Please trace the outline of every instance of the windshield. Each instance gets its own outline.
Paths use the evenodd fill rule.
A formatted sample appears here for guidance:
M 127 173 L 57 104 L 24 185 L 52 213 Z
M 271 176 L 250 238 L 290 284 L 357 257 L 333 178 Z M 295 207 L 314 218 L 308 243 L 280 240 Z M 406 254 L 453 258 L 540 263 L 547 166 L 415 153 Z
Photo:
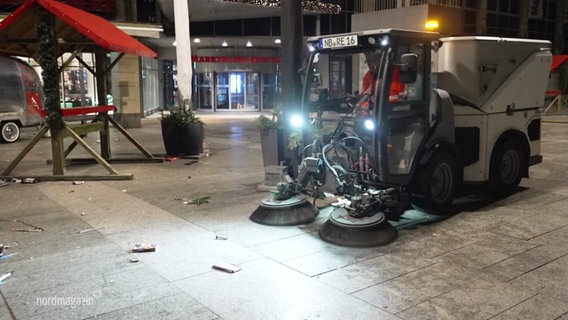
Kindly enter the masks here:
M 386 56 L 385 52 L 379 48 L 365 51 L 332 51 L 316 53 L 312 55 L 306 79 L 307 83 L 304 100 L 304 106 L 308 111 L 330 111 L 347 112 L 348 101 L 360 98 L 369 98 L 375 94 L 382 77 Z

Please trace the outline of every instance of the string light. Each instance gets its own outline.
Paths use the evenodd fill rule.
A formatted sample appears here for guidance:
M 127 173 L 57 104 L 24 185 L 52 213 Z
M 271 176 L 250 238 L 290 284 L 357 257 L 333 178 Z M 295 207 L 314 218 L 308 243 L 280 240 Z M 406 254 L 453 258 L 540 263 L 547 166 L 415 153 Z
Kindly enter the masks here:
M 322 14 L 338 14 L 341 10 L 341 6 L 333 4 L 323 3 L 318 0 L 302 0 L 302 6 L 303 10 L 308 11 L 314 12 Z M 280 0 L 216 0 L 218 1 L 239 3 L 251 5 L 255 5 L 267 7 L 280 7 Z

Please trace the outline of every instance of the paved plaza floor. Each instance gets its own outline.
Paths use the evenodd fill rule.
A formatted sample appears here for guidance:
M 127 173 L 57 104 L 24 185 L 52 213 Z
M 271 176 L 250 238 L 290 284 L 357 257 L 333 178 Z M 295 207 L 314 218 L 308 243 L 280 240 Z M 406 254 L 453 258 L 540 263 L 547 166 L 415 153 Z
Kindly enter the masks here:
M 481 189 L 457 199 L 458 213 L 445 219 L 410 210 L 397 222 L 398 238 L 389 245 L 367 248 L 349 248 L 326 243 L 319 238 L 318 229 L 327 219 L 328 211 L 323 209 L 313 223 L 297 226 L 265 226 L 250 221 L 249 216 L 267 194 L 256 189 L 264 179 L 259 133 L 254 121 L 255 114 L 217 114 L 201 114 L 205 122 L 206 154 L 196 162 L 185 159 L 160 163 L 119 163 L 111 165 L 119 172 L 133 174 L 133 180 L 105 181 L 86 181 L 80 184 L 64 181 L 29 184 L 15 183 L 0 187 L 0 243 L 8 247 L 0 259 L 0 275 L 14 271 L 0 286 L 0 319 L 217 319 L 230 320 L 439 319 L 568 319 L 568 122 L 544 122 L 542 130 L 542 151 L 544 162 L 530 169 L 531 179 L 524 179 L 517 193 L 501 199 Z M 17 175 L 41 175 L 50 173 L 51 166 L 45 162 L 51 155 L 50 139 L 42 139 L 14 170 Z M 128 131 L 153 154 L 164 154 L 158 118 L 143 119 L 142 127 Z M 36 129 L 26 128 L 21 140 L 13 144 L 0 144 L 0 171 L 4 170 L 32 137 Z M 137 149 L 113 129 L 111 139 L 113 155 L 131 157 L 139 154 Z M 106 174 L 101 165 L 74 165 L 66 169 L 69 174 Z M 215 263 L 229 263 L 241 267 L 235 274 L 212 269 Z M 135 244 L 157 244 L 155 252 L 131 253 Z M 98 139 L 91 133 L 87 142 L 97 149 Z M 209 199 L 200 205 L 192 203 L 193 199 Z

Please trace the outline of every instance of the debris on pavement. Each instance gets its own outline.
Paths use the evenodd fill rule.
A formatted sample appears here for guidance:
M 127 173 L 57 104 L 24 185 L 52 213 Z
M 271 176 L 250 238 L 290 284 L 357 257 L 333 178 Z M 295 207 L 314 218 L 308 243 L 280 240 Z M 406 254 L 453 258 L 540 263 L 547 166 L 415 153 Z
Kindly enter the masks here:
M 77 233 L 81 234 L 89 232 L 98 230 L 106 228 L 105 226 L 100 226 L 102 227 L 96 227 L 82 230 Z
M 21 181 L 22 184 L 30 184 L 39 183 L 39 180 L 35 178 L 26 178 Z
M 12 182 L 5 179 L 0 179 L 0 187 L 10 185 L 11 183 Z
M 0 284 L 3 284 L 3 281 L 10 277 L 11 277 L 14 272 L 15 271 L 12 271 L 8 272 L 0 276 Z
M 176 161 L 180 159 L 181 158 L 173 156 L 169 156 L 165 158 L 165 161 L 171 162 Z
M 13 256 L 19 254 L 16 252 L 8 254 L 0 255 L 0 260 L 5 260 Z
M 156 250 L 157 244 L 135 244 L 133 248 L 132 247 L 131 252 L 155 252 Z
M 85 181 L 73 181 L 72 184 L 75 185 L 81 185 L 85 183 Z
M 129 262 L 134 263 L 140 262 L 139 261 L 139 259 L 134 257 L 133 257 L 129 259 Z
M 200 205 L 205 203 L 209 203 L 210 196 L 201 196 L 203 197 L 198 197 L 191 200 L 188 198 L 184 198 L 186 197 L 180 198 L 180 197 L 173 199 L 175 200 L 182 201 L 183 204 L 194 204 L 199 206 Z
M 217 263 L 212 266 L 212 268 L 229 273 L 234 273 L 240 271 L 241 269 L 240 267 L 232 264 L 226 263 Z
M 24 222 L 20 220 L 15 219 L 15 220 L 4 219 L 0 219 L 0 221 L 5 222 L 12 222 L 24 225 L 32 228 L 30 229 L 18 228 L 10 230 L 13 232 L 37 232 L 44 231 L 44 229 L 28 223 Z
M 216 238 L 214 239 L 219 240 L 228 240 L 229 237 L 225 235 L 216 235 Z

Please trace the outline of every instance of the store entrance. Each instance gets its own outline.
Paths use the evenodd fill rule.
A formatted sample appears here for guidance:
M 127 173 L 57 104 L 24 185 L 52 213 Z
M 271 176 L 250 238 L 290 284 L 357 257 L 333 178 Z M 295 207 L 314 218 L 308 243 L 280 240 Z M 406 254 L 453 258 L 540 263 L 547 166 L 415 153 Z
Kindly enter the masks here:
M 232 110 L 255 111 L 259 111 L 260 101 L 259 89 L 260 87 L 260 73 L 256 72 L 226 72 L 226 73 L 217 73 L 217 87 L 216 102 L 217 110 Z

